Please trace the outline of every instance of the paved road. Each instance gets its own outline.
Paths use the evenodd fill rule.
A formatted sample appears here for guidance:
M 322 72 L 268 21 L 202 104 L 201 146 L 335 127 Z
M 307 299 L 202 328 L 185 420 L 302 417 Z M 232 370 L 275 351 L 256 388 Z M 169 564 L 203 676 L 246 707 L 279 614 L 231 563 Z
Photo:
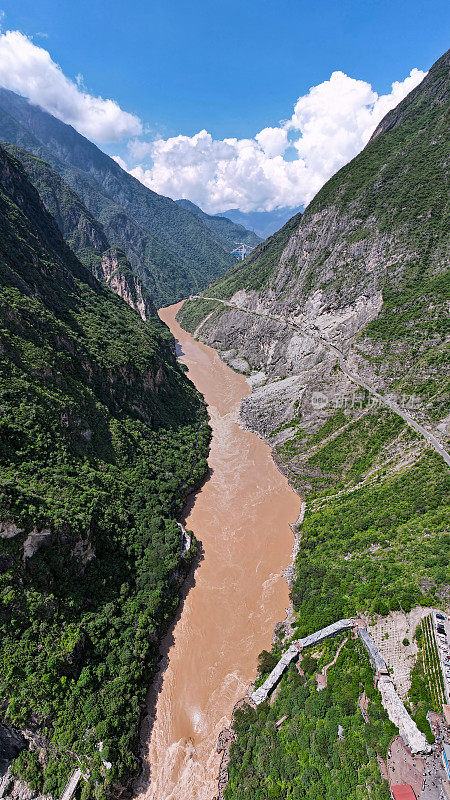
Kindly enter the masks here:
M 349 372 L 345 366 L 345 356 L 337 347 L 333 345 L 324 337 L 323 337 L 315 326 L 307 331 L 320 340 L 325 347 L 334 352 L 338 359 L 341 370 L 351 381 L 368 391 L 369 393 L 395 413 L 399 415 L 411 428 L 424 437 L 428 442 L 443 459 L 448 466 L 450 466 L 450 455 L 440 443 L 433 434 L 416 421 L 404 410 L 391 400 L 379 393 L 359 377 L 359 376 Z M 288 326 L 299 331 L 303 331 L 301 326 L 284 318 L 243 308 L 227 301 L 212 297 L 201 296 L 193 296 L 192 299 L 199 299 L 212 300 L 220 303 L 233 309 L 261 317 L 266 317 L 272 320 Z

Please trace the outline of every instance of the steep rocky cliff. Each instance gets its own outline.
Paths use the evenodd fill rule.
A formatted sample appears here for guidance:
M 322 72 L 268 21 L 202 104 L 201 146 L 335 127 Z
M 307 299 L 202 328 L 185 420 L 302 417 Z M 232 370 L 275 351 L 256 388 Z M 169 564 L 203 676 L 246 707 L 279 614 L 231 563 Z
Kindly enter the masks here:
M 142 281 L 134 274 L 124 252 L 117 248 L 110 248 L 101 254 L 101 260 L 94 265 L 92 269 L 97 278 L 105 282 L 114 293 L 118 295 L 139 314 L 143 320 L 147 320 L 149 316 L 155 314 L 155 309 L 148 293 L 143 286 Z
M 15 157 L 21 161 L 30 180 L 37 190 L 47 209 L 56 221 L 67 243 L 83 264 L 89 268 L 99 280 L 106 282 L 112 290 L 128 303 L 144 320 L 156 313 L 149 294 L 140 279 L 133 271 L 124 253 L 120 249 L 111 247 L 103 227 L 88 210 L 73 190 L 49 164 L 25 150 L 9 144 L 4 147 Z
M 176 520 L 189 489 L 205 476 L 209 434 L 202 400 L 177 363 L 172 336 L 154 315 L 145 322 L 95 277 L 73 254 L 19 162 L 0 148 L 0 741 L 9 741 L 7 761 L 14 759 L 3 780 L 8 763 L 0 761 L 0 787 L 6 797 L 25 796 L 19 783 L 25 781 L 31 793 L 58 797 L 74 767 L 83 766 L 82 799 L 122 795 L 138 767 L 136 749 L 139 714 L 159 656 L 158 644 L 176 610 L 180 579 L 194 556 L 195 546 L 186 552 Z M 119 254 L 113 250 L 104 268 L 111 282 Z
M 260 382 L 276 378 L 278 382 L 258 395 L 261 404 L 268 393 L 277 406 L 274 416 L 251 414 L 253 424 L 266 433 L 292 416 L 293 403 L 306 393 L 302 406 L 309 404 L 307 386 L 326 386 L 330 397 L 341 390 L 343 375 L 332 371 L 337 358 L 330 345 L 340 348 L 349 367 L 363 376 L 377 389 L 392 391 L 400 403 L 403 395 L 415 395 L 417 419 L 438 421 L 446 415 L 446 354 L 448 295 L 448 149 L 449 56 L 448 52 L 434 65 L 421 85 L 381 122 L 367 147 L 325 185 L 302 215 L 292 218 L 283 229 L 261 245 L 245 260 L 203 294 L 228 300 L 235 309 L 200 300 L 185 304 L 179 318 L 202 339 L 220 349 L 229 360 L 243 355 L 250 371 L 264 373 L 254 379 Z M 256 403 L 255 394 L 247 404 L 248 411 Z M 284 321 L 295 323 L 291 328 Z

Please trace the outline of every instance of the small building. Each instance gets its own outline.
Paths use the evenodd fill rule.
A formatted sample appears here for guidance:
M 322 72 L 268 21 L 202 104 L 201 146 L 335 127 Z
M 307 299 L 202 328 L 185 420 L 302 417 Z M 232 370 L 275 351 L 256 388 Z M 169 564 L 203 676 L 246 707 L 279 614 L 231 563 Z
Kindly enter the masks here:
M 450 705 L 443 704 L 443 713 L 446 725 L 450 725 Z
M 450 746 L 448 743 L 444 743 L 442 751 L 442 758 L 443 762 L 447 775 L 447 776 L 450 780 Z
M 413 790 L 411 786 L 407 784 L 391 786 L 391 793 L 394 800 L 417 800 L 416 795 Z

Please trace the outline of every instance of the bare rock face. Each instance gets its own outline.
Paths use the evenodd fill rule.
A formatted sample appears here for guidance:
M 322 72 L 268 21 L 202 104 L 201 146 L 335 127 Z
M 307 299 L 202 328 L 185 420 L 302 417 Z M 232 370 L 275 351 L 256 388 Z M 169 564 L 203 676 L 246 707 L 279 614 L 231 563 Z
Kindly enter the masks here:
M 81 565 L 81 573 L 83 574 L 86 568 L 95 557 L 95 551 L 88 535 L 85 539 L 82 538 L 78 539 L 73 548 L 71 554 Z
M 0 777 L 3 777 L 7 770 L 9 765 L 13 759 L 17 757 L 21 750 L 25 749 L 27 745 L 24 737 L 21 733 L 10 727 L 0 723 Z
M 303 420 L 313 425 L 325 417 L 311 402 L 313 394 L 320 392 L 331 402 L 336 396 L 351 394 L 354 387 L 345 377 L 333 370 L 337 360 L 329 344 L 348 354 L 353 341 L 380 312 L 383 302 L 379 282 L 388 262 L 395 257 L 396 243 L 388 237 L 379 237 L 376 225 L 369 230 L 364 240 L 352 241 L 351 233 L 359 227 L 359 220 L 349 215 L 341 216 L 331 207 L 302 221 L 289 239 L 281 254 L 277 269 L 270 283 L 260 291 L 240 289 L 230 298 L 231 307 L 223 307 L 206 319 L 199 332 L 201 339 L 217 349 L 231 367 L 247 373 L 264 372 L 265 379 L 242 404 L 241 418 L 246 425 L 266 437 L 295 416 L 295 407 L 301 403 Z M 358 368 L 361 374 L 381 389 L 380 382 L 368 359 L 358 359 Z M 352 267 L 357 262 L 360 268 Z
M 14 522 L 8 521 L 0 521 L 0 538 L 6 539 L 10 539 L 21 533 L 23 533 L 23 529 L 19 528 Z
M 154 308 L 150 298 L 140 279 L 133 273 L 129 264 L 123 252 L 116 248 L 111 248 L 102 254 L 100 264 L 94 271 L 97 277 L 101 280 L 107 283 L 113 292 L 121 297 L 145 320 L 154 312 Z
M 51 795 L 43 795 L 33 790 L 25 783 L 14 779 L 9 768 L 4 775 L 0 777 L 0 798 L 7 800 L 52 800 Z
M 27 737 L 13 728 L 0 723 L 0 798 L 4 798 L 4 800 L 52 800 L 49 796 L 44 797 L 35 792 L 26 784 L 15 779 L 12 775 L 10 766 L 13 760 L 18 756 L 20 752 L 28 747 Z
M 240 289 L 229 300 L 235 306 L 212 315 L 201 328 L 200 335 L 203 340 L 223 351 L 235 348 L 234 364 L 245 358 L 253 369 L 263 369 L 273 378 L 281 378 L 315 369 L 319 363 L 328 361 L 324 340 L 346 352 L 356 336 L 379 314 L 383 303 L 380 285 L 388 267 L 398 259 L 411 260 L 416 256 L 413 247 L 409 253 L 397 241 L 397 237 L 380 235 L 375 220 L 365 223 L 364 239 L 359 240 L 357 234 L 361 235 L 359 217 L 340 213 L 332 206 L 319 213 L 303 218 L 283 249 L 274 275 L 269 284 L 259 291 Z
M 36 525 L 28 535 L 23 546 L 23 558 L 24 562 L 33 557 L 38 551 L 44 543 L 48 543 L 49 538 L 52 532 L 48 529 L 37 530 Z
M 222 755 L 218 778 L 218 797 L 214 800 L 223 800 L 225 789 L 228 783 L 228 767 L 230 759 L 230 749 L 233 742 L 236 741 L 236 734 L 230 729 L 224 729 L 219 734 L 217 746 L 217 752 Z

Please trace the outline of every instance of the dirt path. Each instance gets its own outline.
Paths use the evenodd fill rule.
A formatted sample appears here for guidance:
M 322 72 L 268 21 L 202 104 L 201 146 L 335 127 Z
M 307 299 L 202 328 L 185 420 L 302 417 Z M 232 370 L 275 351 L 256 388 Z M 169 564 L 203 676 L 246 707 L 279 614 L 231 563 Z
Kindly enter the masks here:
M 336 663 L 340 653 L 343 647 L 346 643 L 348 641 L 348 637 L 345 638 L 340 645 L 334 657 L 331 662 L 324 666 L 323 670 L 317 674 L 316 678 L 317 682 L 317 687 L 322 689 L 327 687 L 327 675 L 328 669 Z

